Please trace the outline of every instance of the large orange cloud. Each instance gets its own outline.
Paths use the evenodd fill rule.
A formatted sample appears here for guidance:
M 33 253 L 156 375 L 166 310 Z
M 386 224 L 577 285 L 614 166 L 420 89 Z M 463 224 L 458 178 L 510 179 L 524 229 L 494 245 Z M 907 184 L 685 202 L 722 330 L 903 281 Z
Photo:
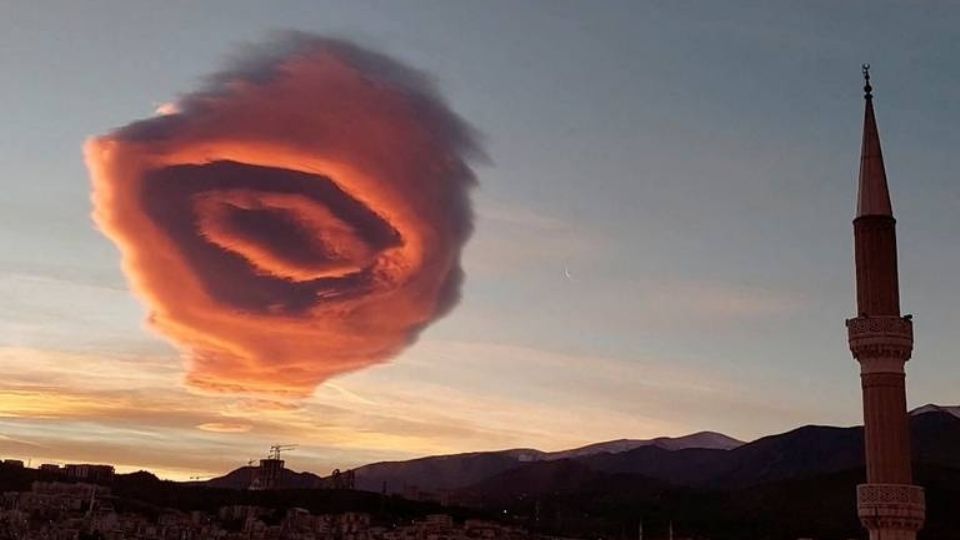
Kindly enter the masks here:
M 306 396 L 324 379 L 390 359 L 456 302 L 461 280 L 460 251 L 471 230 L 468 192 L 474 177 L 466 162 L 478 154 L 470 129 L 448 109 L 424 74 L 344 41 L 290 34 L 265 47 L 248 50 L 238 67 L 212 76 L 206 89 L 183 96 L 166 114 L 132 124 L 86 143 L 85 154 L 93 185 L 94 219 L 102 231 L 119 246 L 129 284 L 150 310 L 149 324 L 188 353 L 188 384 L 204 389 Z

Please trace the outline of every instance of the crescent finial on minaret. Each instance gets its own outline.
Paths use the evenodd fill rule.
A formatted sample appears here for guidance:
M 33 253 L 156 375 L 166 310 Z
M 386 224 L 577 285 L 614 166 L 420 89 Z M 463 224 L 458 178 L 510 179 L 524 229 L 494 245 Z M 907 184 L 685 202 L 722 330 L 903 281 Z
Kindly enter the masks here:
M 865 84 L 864 87 L 865 96 L 864 97 L 868 100 L 872 98 L 872 87 L 870 84 L 870 64 L 866 63 L 861 66 Z

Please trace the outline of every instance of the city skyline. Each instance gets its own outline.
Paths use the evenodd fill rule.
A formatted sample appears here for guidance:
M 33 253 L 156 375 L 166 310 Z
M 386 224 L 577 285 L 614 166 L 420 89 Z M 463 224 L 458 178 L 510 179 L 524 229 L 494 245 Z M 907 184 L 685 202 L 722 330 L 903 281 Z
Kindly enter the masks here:
M 904 311 L 917 315 L 917 363 L 911 366 L 908 405 L 955 404 L 960 372 L 953 367 L 958 287 L 948 271 L 960 262 L 953 240 L 960 218 L 960 190 L 949 165 L 960 110 L 950 100 L 960 74 L 948 65 L 958 8 L 813 4 L 791 8 L 742 4 L 734 8 L 663 6 L 608 2 L 588 10 L 571 3 L 480 8 L 466 3 L 286 3 L 273 11 L 252 3 L 136 8 L 105 2 L 50 11 L 25 5 L 3 7 L 3 53 L 17 59 L 0 98 L 17 106 L 3 124 L 0 154 L 8 166 L 0 264 L 0 360 L 13 374 L 0 387 L 0 455 L 47 461 L 108 461 L 127 471 L 144 467 L 178 479 L 230 470 L 280 441 L 301 445 L 288 459 L 292 468 L 325 471 L 388 459 L 516 447 L 558 450 L 609 439 L 665 437 L 712 429 L 745 440 L 806 424 L 859 424 L 859 395 L 850 389 L 857 372 L 838 326 L 853 305 L 849 216 L 855 207 L 861 62 L 872 62 L 888 167 L 900 223 Z M 385 364 L 331 379 L 305 400 L 198 393 L 184 388 L 181 353 L 142 327 L 145 313 L 120 273 L 118 253 L 91 223 L 88 181 L 79 152 L 84 140 L 159 110 L 222 65 L 240 44 L 259 42 L 278 27 L 347 37 L 429 72 L 452 107 L 478 130 L 490 160 L 476 167 L 475 230 L 463 253 L 464 283 L 460 305 L 424 332 L 417 343 Z

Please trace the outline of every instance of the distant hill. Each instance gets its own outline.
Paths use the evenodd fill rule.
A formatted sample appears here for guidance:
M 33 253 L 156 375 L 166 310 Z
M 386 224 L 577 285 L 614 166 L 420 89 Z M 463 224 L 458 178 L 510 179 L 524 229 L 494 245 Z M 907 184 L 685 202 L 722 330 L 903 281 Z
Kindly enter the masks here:
M 914 416 L 932 412 L 940 412 L 950 414 L 959 418 L 960 418 L 960 406 L 942 406 L 931 404 L 927 404 L 910 411 L 910 414 Z
M 623 439 L 604 442 L 564 451 L 546 452 L 534 449 L 519 449 L 434 456 L 405 461 L 375 463 L 354 469 L 357 489 L 376 492 L 403 493 L 413 488 L 421 492 L 447 493 L 465 489 L 501 474 L 524 467 L 537 467 L 553 461 L 574 460 L 593 470 L 606 473 L 640 475 L 673 485 L 706 488 L 744 487 L 812 474 L 827 474 L 863 465 L 862 427 L 806 426 L 746 443 L 720 433 L 705 431 L 677 438 Z M 960 407 L 925 405 L 910 412 L 914 434 L 914 457 L 919 461 L 960 468 Z M 325 487 L 330 480 L 308 472 L 295 472 L 284 468 L 279 485 L 283 489 L 311 489 Z M 255 467 L 242 467 L 203 483 L 211 487 L 245 490 L 251 485 Z
M 911 422 L 913 445 L 912 451 L 914 462 L 933 464 L 960 470 L 960 417 L 953 411 L 960 410 L 960 407 L 948 407 L 912 415 Z
M 844 428 L 823 426 L 805 426 L 785 433 L 770 436 L 727 450 L 700 448 L 665 449 L 651 444 L 620 453 L 600 453 L 569 458 L 580 466 L 599 473 L 637 475 L 678 487 L 727 490 L 743 488 L 809 476 L 825 475 L 864 467 L 863 427 Z M 930 409 L 911 416 L 914 462 L 960 470 L 960 418 L 942 409 Z M 498 483 L 509 482 L 509 475 L 517 475 L 517 483 L 523 483 L 525 478 L 537 475 L 535 469 L 552 470 L 551 461 L 541 461 L 519 464 L 515 468 L 498 472 Z M 484 484 L 478 483 L 465 489 L 475 495 Z
M 862 427 L 806 426 L 746 443 L 719 433 L 705 431 L 682 437 L 640 440 L 620 439 L 557 452 L 544 452 L 533 448 L 434 456 L 405 461 L 375 463 L 354 469 L 357 489 L 374 492 L 403 493 L 413 490 L 437 494 L 473 490 L 487 480 L 515 471 L 540 468 L 550 471 L 549 462 L 572 460 L 589 469 L 600 473 L 638 475 L 670 485 L 697 488 L 724 489 L 747 487 L 809 475 L 829 474 L 863 466 Z M 960 408 L 927 405 L 911 411 L 915 460 L 960 469 Z M 307 472 L 299 473 L 284 469 L 279 486 L 284 489 L 310 489 L 324 487 L 329 479 Z M 210 487 L 244 489 L 251 485 L 254 467 L 241 467 L 223 476 L 204 482 Z
M 363 466 L 355 469 L 357 488 L 379 492 L 385 485 L 388 493 L 401 493 L 409 486 L 428 491 L 448 491 L 466 487 L 524 464 L 603 455 L 614 455 L 649 447 L 664 450 L 706 449 L 727 450 L 741 446 L 743 442 L 719 433 L 709 432 L 701 432 L 677 438 L 664 437 L 646 440 L 623 439 L 599 443 L 565 451 L 547 452 L 531 449 L 519 449 L 440 456 L 435 456 L 400 462 L 384 462 Z
M 553 496 L 588 494 L 608 495 L 612 492 L 639 491 L 652 498 L 669 491 L 669 486 L 658 480 L 635 474 L 626 474 L 598 470 L 576 460 L 564 459 L 539 462 L 501 473 L 460 491 L 454 500 L 477 506 L 488 507 L 508 506 L 522 500 L 541 498 L 546 495 Z
M 296 472 L 283 468 L 276 489 L 317 489 L 325 487 L 325 479 L 310 472 Z M 210 479 L 202 483 L 210 487 L 233 489 L 245 489 L 249 488 L 253 480 L 256 467 L 246 466 L 237 469 L 223 476 Z
M 385 487 L 388 493 L 402 493 L 406 488 L 413 487 L 428 491 L 451 490 L 465 487 L 525 463 L 542 459 L 544 453 L 534 450 L 508 450 L 504 451 L 472 453 L 443 456 L 437 456 L 399 462 L 382 462 L 364 466 L 354 469 L 357 489 L 380 491 Z
M 728 450 L 693 448 L 669 450 L 651 444 L 616 454 L 603 453 L 568 459 L 525 463 L 496 475 L 493 483 L 484 481 L 463 490 L 473 496 L 497 496 L 510 490 L 506 487 L 512 483 L 527 486 L 526 493 L 532 493 L 537 484 L 529 482 L 531 478 L 549 477 L 563 463 L 568 463 L 572 471 L 591 471 L 595 476 L 582 474 L 587 483 L 596 482 L 605 475 L 633 475 L 665 485 L 693 488 L 730 489 L 746 487 L 808 475 L 822 475 L 859 467 L 863 463 L 862 428 L 844 428 L 807 426 L 782 434 L 768 437 Z M 565 482 L 577 476 L 571 475 Z
M 741 446 L 744 442 L 716 432 L 705 431 L 677 438 L 663 437 L 645 440 L 629 439 L 623 439 L 593 444 L 579 448 L 570 450 L 546 453 L 542 454 L 544 459 L 562 459 L 582 457 L 605 453 L 615 454 L 630 451 L 641 447 L 652 446 L 667 450 L 680 450 L 693 448 L 700 449 L 706 449 L 729 450 Z
M 730 450 L 692 449 L 668 450 L 651 445 L 616 454 L 606 453 L 571 459 L 526 463 L 460 490 L 453 499 L 487 508 L 501 508 L 513 514 L 533 516 L 542 531 L 583 537 L 603 534 L 615 536 L 625 530 L 636 530 L 641 518 L 650 537 L 662 537 L 671 521 L 680 535 L 700 535 L 717 540 L 756 538 L 792 540 L 799 538 L 861 538 L 863 533 L 855 512 L 855 486 L 864 481 L 862 427 L 843 428 L 819 426 L 805 426 L 782 434 L 766 437 Z M 931 408 L 910 416 L 917 482 L 927 490 L 928 520 L 921 538 L 928 540 L 955 540 L 960 521 L 956 509 L 960 507 L 960 419 L 950 412 Z

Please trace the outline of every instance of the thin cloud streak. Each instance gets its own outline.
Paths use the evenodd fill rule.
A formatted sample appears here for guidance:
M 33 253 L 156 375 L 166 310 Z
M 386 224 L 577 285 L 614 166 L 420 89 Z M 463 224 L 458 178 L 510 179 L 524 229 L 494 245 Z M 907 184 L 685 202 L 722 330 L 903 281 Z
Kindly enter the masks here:
M 609 241 L 601 235 L 592 233 L 589 229 L 560 219 L 533 208 L 499 200 L 481 193 L 475 200 L 477 215 L 476 226 L 477 230 L 471 243 L 467 246 L 465 260 L 472 273 L 481 277 L 501 277 L 538 268 L 549 267 L 559 268 L 567 261 L 597 259 L 609 246 Z
M 609 439 L 680 435 L 704 429 L 717 429 L 708 410 L 722 409 L 729 418 L 751 418 L 750 426 L 731 424 L 727 434 L 748 440 L 770 426 L 784 426 L 803 413 L 794 406 L 770 407 L 770 397 L 742 387 L 734 377 L 682 369 L 663 359 L 625 359 L 578 356 L 510 345 L 426 340 L 403 355 L 396 363 L 343 377 L 320 386 L 314 395 L 297 403 L 197 393 L 182 385 L 175 360 L 137 359 L 25 349 L 0 349 L 0 359 L 30 383 L 11 382 L 0 395 L 0 420 L 9 439 L 0 439 L 0 453 L 64 461 L 112 460 L 126 468 L 150 467 L 175 477 L 222 474 L 256 456 L 278 440 L 296 442 L 301 446 L 289 457 L 291 466 L 320 472 L 364 464 L 365 460 L 402 459 L 425 455 L 523 447 L 557 450 Z M 154 442 L 163 440 L 161 453 Z
M 645 331 L 668 331 L 686 334 L 693 330 L 706 328 L 715 329 L 786 318 L 800 312 L 810 304 L 807 296 L 797 291 L 762 287 L 720 281 L 653 277 L 616 280 L 613 287 L 593 288 L 588 276 L 570 292 L 586 315 L 602 317 L 616 327 L 626 326 Z
M 240 423 L 216 422 L 208 422 L 206 423 L 198 424 L 196 427 L 201 430 L 217 433 L 247 433 L 254 427 L 250 424 Z

